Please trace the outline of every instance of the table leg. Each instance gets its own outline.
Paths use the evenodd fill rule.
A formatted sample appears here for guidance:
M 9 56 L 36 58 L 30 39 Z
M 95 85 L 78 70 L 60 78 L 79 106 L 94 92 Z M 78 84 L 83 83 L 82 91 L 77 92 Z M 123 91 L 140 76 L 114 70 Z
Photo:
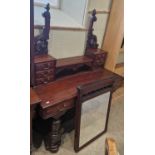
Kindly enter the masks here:
M 32 152 L 33 148 L 33 142 L 32 129 L 32 121 L 35 114 L 35 106 L 30 106 L 30 154 Z
M 32 123 L 33 113 L 33 109 L 34 108 L 30 107 L 30 154 L 32 151 L 32 147 L 33 149 L 32 142 Z
M 59 147 L 61 143 L 61 137 L 62 133 L 61 126 L 61 120 L 59 119 L 53 119 L 51 125 L 51 130 L 45 138 L 45 145 L 46 149 L 53 153 L 56 153 L 59 149 Z

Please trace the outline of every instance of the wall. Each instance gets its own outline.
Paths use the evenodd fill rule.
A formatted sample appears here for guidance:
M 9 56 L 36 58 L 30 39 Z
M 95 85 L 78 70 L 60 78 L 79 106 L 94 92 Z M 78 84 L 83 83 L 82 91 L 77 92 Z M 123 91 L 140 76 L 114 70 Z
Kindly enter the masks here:
M 61 3 L 61 9 L 66 13 L 69 15 L 79 23 L 79 24 L 84 25 L 83 20 L 85 14 L 85 10 L 88 0 L 62 0 Z
M 98 10 L 109 10 L 110 9 L 112 0 L 89 0 L 89 9 L 91 10 L 95 8 Z

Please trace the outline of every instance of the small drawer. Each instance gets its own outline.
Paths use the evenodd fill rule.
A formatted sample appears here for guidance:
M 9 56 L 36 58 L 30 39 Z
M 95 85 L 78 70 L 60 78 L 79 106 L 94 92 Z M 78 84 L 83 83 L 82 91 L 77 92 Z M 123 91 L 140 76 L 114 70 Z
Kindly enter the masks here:
M 103 55 L 99 54 L 101 55 L 96 55 L 96 59 L 104 59 L 104 55 Z
M 36 85 L 45 84 L 49 82 L 44 81 L 44 78 L 40 78 L 35 80 L 36 82 L 35 81 Z
M 54 72 L 54 69 L 49 69 L 51 70 L 38 71 L 36 73 L 36 78 L 44 78 L 48 76 L 52 76 L 51 75 L 53 76 Z
M 100 65 L 104 64 L 105 60 L 105 55 L 103 54 L 98 54 L 100 55 L 96 55 L 95 60 L 96 65 Z
M 50 82 L 54 80 L 54 75 L 44 75 L 44 81 L 46 81 Z
M 66 110 L 67 110 L 73 107 L 74 105 L 74 100 L 72 99 L 73 100 L 68 100 L 60 103 L 60 104 L 53 106 L 50 107 L 43 110 L 41 110 L 41 112 L 42 116 L 47 118 L 49 116 L 53 116 L 65 111 Z
M 59 112 L 63 111 L 72 107 L 73 107 L 74 101 L 72 100 L 68 101 L 66 101 L 61 103 L 58 107 Z
M 39 63 L 35 64 L 35 67 L 36 71 L 41 71 L 50 69 L 54 67 L 55 63 L 53 61 L 51 62 Z

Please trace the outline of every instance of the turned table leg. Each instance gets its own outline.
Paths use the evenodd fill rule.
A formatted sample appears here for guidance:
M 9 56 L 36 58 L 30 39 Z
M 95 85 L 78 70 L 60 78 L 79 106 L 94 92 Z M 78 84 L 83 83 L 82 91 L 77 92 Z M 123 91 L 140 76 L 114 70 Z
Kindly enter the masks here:
M 34 113 L 33 110 L 34 112 L 32 105 L 30 108 L 30 154 L 32 151 L 33 146 L 32 139 L 32 125 L 33 113 Z
M 32 133 L 33 135 L 32 130 L 32 124 L 33 118 L 35 114 L 35 107 L 37 106 L 32 106 L 34 105 L 30 106 L 30 154 L 32 152 L 33 148 L 33 136 Z
M 46 149 L 53 153 L 56 153 L 59 149 L 59 147 L 61 143 L 61 138 L 62 132 L 61 127 L 61 123 L 60 119 L 53 119 L 51 125 L 51 130 L 45 138 L 45 143 Z

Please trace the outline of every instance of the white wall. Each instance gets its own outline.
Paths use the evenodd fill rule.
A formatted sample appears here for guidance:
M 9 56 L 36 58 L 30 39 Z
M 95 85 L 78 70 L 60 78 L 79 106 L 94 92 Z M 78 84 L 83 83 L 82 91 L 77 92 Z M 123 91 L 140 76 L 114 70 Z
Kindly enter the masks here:
M 83 21 L 85 10 L 85 8 L 87 4 L 88 0 L 62 0 L 60 4 L 61 4 L 61 9 L 66 13 L 76 20 L 79 24 L 84 25 Z
M 45 4 L 50 3 L 50 5 L 57 7 L 58 7 L 59 3 L 59 0 L 34 0 L 34 2 L 41 3 L 41 4 Z
M 98 10 L 109 10 L 111 5 L 112 0 L 89 0 L 89 10 L 91 10 L 95 8 Z

